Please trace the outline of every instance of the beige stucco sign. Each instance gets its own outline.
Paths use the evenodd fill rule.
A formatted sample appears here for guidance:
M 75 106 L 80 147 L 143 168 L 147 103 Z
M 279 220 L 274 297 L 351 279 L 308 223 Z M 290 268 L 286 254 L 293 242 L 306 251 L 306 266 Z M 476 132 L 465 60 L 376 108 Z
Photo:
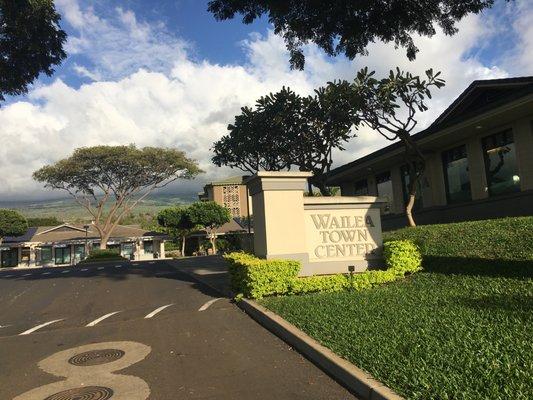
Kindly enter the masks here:
M 248 180 L 248 185 L 252 199 L 254 218 L 254 251 L 256 255 L 266 258 L 287 258 L 300 260 L 303 264 L 301 275 L 328 274 L 341 272 L 360 271 L 381 263 L 382 234 L 381 230 L 380 209 L 381 202 L 378 198 L 369 196 L 347 197 L 304 197 L 304 189 L 309 173 L 301 172 L 260 172 Z

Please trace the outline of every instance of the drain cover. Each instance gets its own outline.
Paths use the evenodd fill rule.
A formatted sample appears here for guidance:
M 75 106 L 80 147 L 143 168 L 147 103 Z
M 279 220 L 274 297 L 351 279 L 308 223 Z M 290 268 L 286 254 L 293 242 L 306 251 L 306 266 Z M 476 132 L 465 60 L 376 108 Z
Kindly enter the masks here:
M 105 387 L 97 386 L 89 386 L 87 387 L 71 389 L 54 394 L 45 398 L 44 400 L 105 400 L 110 399 L 113 395 L 113 390 L 109 388 Z
M 117 349 L 104 349 L 100 350 L 95 350 L 82 353 L 76 355 L 72 357 L 68 360 L 69 363 L 76 366 L 90 366 L 99 365 L 111 362 L 119 359 L 123 357 L 125 353 L 124 351 Z

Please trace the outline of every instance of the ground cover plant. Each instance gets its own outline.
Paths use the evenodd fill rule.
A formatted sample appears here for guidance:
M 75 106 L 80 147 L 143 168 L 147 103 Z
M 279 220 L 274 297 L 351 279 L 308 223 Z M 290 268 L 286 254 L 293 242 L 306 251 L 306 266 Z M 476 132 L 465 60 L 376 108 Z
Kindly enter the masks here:
M 427 226 L 387 233 L 384 240 L 409 238 L 422 250 L 424 271 L 392 283 L 357 292 L 351 291 L 312 294 L 300 296 L 268 297 L 260 300 L 261 304 L 279 314 L 337 353 L 365 370 L 407 399 L 529 399 L 533 398 L 533 281 L 533 218 L 525 217 L 442 225 Z
M 111 249 L 93 249 L 89 254 L 86 259 L 81 262 L 84 263 L 88 263 L 98 261 L 111 261 L 118 260 L 122 261 L 126 259 L 120 255 L 119 251 Z

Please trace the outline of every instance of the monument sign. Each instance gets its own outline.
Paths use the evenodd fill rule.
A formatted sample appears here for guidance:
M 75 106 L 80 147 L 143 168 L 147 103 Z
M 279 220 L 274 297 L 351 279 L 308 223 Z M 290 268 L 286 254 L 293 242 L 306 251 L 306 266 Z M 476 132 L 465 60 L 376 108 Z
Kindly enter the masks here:
M 346 273 L 350 271 L 358 272 L 381 264 L 382 236 L 380 214 L 381 199 L 369 196 L 347 197 L 304 197 L 307 178 L 312 174 L 305 172 L 259 172 L 247 181 L 252 200 L 254 219 L 254 252 L 258 257 L 296 259 L 302 262 L 301 276 L 320 274 Z

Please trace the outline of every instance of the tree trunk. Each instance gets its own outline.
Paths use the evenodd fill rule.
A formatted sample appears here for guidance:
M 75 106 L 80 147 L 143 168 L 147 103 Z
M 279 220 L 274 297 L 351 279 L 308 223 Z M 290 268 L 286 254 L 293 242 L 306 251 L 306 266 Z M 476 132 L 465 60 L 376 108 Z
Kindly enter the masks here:
M 216 234 L 213 232 L 211 232 L 211 234 L 210 239 L 211 237 L 212 250 L 214 255 L 217 254 L 216 243 Z
M 100 236 L 100 249 L 102 250 L 106 250 L 107 248 L 107 243 L 109 239 L 110 235 L 111 234 L 105 234 Z
M 411 194 L 409 195 L 409 199 L 406 205 L 405 211 L 409 226 L 411 227 L 415 227 L 416 225 L 415 221 L 412 214 L 412 210 L 415 203 L 416 197 L 416 192 L 415 194 Z
M 310 180 L 309 178 L 307 183 L 308 185 L 308 196 L 313 196 L 313 190 L 312 186 L 313 186 Z
M 185 255 L 186 235 L 182 235 L 182 247 L 181 256 L 184 257 Z

